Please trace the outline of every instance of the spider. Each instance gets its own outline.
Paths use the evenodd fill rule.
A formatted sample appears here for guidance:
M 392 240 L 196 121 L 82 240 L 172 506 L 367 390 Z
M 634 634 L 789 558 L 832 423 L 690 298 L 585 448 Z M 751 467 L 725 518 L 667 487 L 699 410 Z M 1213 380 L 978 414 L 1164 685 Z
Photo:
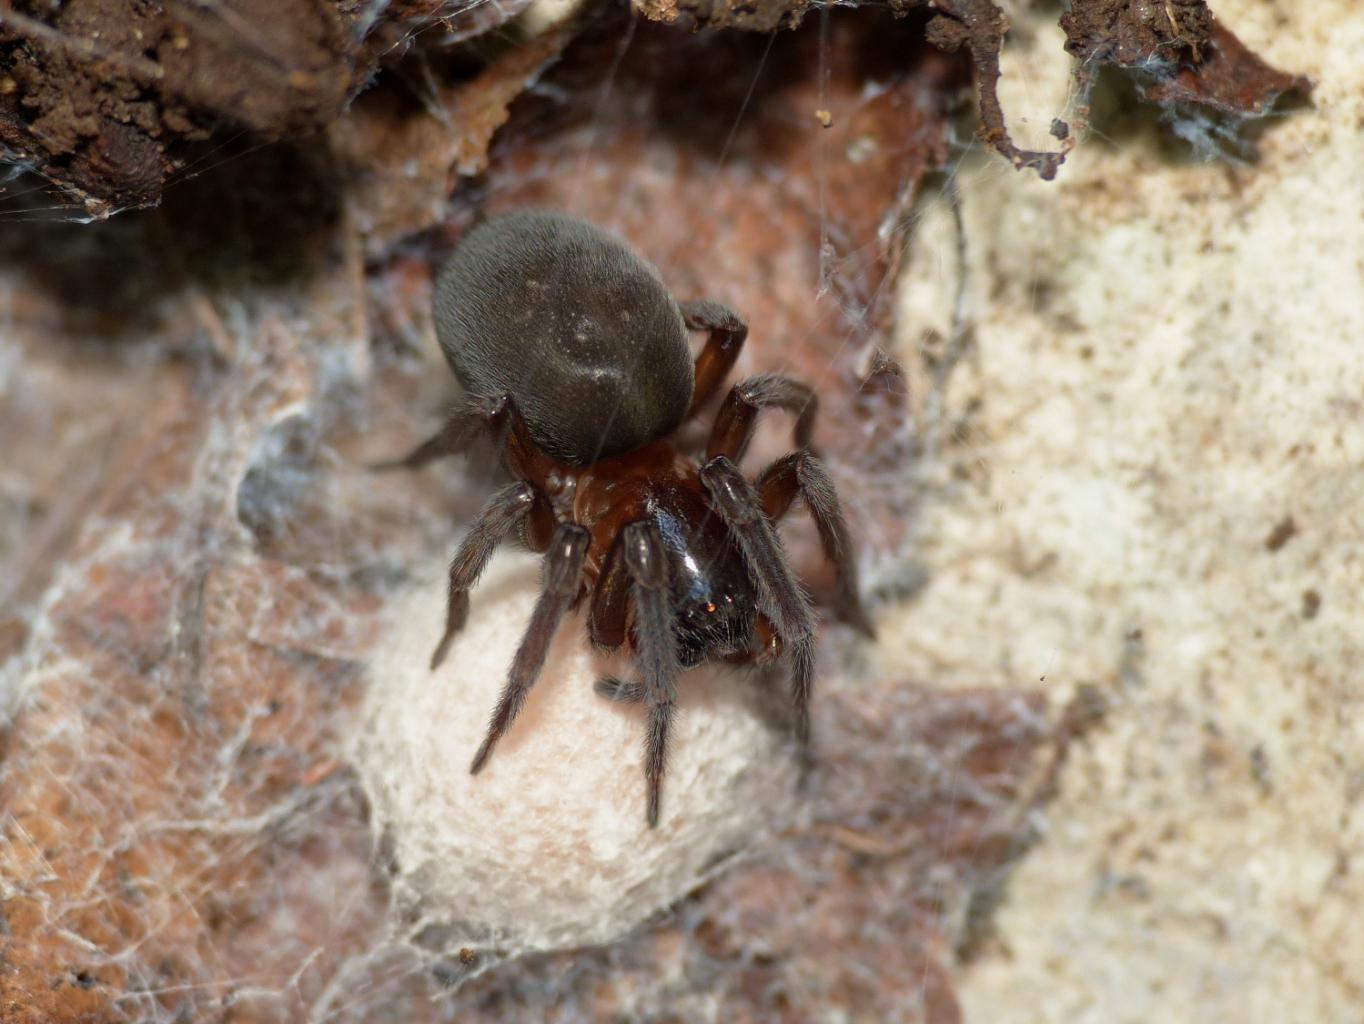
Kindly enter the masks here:
M 800 496 L 814 519 L 824 553 L 836 570 L 835 612 L 867 636 L 873 629 L 861 604 L 849 537 L 834 485 L 810 444 L 818 401 L 808 386 L 775 373 L 751 377 L 732 386 L 713 424 L 702 462 L 683 452 L 670 438 L 721 389 L 748 334 L 744 320 L 713 301 L 675 302 L 655 269 L 618 238 L 574 217 L 547 211 L 520 211 L 488 219 L 464 237 L 439 275 L 434 289 L 434 316 L 440 347 L 468 397 L 439 432 L 388 467 L 416 468 L 469 447 L 479 436 L 490 436 L 514 482 L 494 493 L 477 515 L 449 568 L 447 618 L 430 666 L 437 667 L 468 618 L 469 595 L 497 547 L 515 531 L 530 550 L 544 554 L 542 589 L 470 772 L 478 774 L 525 702 L 565 612 L 587 597 L 589 638 L 601 650 L 632 649 L 638 680 L 600 679 L 594 688 L 603 698 L 646 705 L 647 825 L 656 827 L 679 672 L 714 657 L 768 665 L 784 655 L 790 659 L 794 730 L 802 752 L 808 751 L 815 620 L 809 599 L 791 571 L 774 525 Z M 795 451 L 774 463 L 751 484 L 737 469 L 761 411 L 772 408 L 793 412 Z M 709 332 L 693 364 L 687 330 Z

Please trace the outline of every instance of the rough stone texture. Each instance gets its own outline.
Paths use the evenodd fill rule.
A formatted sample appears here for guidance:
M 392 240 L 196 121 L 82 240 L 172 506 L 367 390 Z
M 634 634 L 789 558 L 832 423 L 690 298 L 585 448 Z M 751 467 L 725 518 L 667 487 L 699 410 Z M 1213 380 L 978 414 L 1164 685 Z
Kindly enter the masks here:
M 359 97 L 346 116 L 330 128 L 327 141 L 347 177 L 347 209 L 370 257 L 384 258 L 399 242 L 446 219 L 452 181 L 486 171 L 490 141 L 507 120 L 511 105 L 561 54 L 573 36 L 571 29 L 550 30 L 518 47 L 509 48 L 472 77 L 444 78 L 431 74 L 425 104 L 415 105 L 406 90 L 375 89 Z
M 1352 2 L 1315 5 L 1220 2 L 1217 13 L 1272 64 L 1305 72 L 1316 82 L 1315 109 L 1276 123 L 1255 166 L 1206 163 L 1158 134 L 1151 119 L 1096 97 L 1101 135 L 1083 141 L 1053 188 L 978 163 L 960 174 L 976 331 L 951 386 L 941 502 L 927 499 L 920 551 L 933 568 L 932 582 L 902 619 L 904 643 L 889 663 L 942 685 L 998 666 L 1059 693 L 1091 680 L 1110 705 L 1106 720 L 1065 773 L 1047 837 L 1010 882 L 992 940 L 960 979 L 966 1019 L 997 1022 L 1201 1020 L 1356 1021 L 1364 1008 L 1364 929 L 1360 929 L 1364 713 L 1358 599 L 1364 579 L 1359 510 L 1364 499 L 1364 355 L 1364 196 L 1360 192 L 1363 17 Z M 1004 79 L 1006 106 L 1041 130 L 1066 101 L 1066 71 L 1050 62 L 1051 29 L 1041 24 Z M 905 278 L 908 323 L 942 324 L 951 277 L 934 263 L 954 243 L 949 217 L 928 216 Z

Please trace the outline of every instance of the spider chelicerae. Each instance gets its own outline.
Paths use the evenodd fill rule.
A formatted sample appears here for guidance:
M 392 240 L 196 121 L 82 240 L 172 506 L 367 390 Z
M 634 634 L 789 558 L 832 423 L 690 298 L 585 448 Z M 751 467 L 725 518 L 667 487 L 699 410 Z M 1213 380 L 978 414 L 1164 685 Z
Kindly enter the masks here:
M 861 603 L 848 531 L 831 478 L 810 444 L 818 403 L 810 387 L 782 375 L 762 374 L 735 383 L 720 406 L 701 461 L 678 448 L 672 435 L 718 392 L 734 365 L 748 332 L 744 320 L 719 302 L 674 300 L 657 271 L 621 240 L 583 221 L 553 212 L 521 211 L 489 219 L 463 238 L 435 283 L 434 312 L 439 344 L 468 397 L 439 433 L 390 466 L 417 468 L 490 435 L 514 481 L 490 496 L 450 564 L 447 623 L 430 663 L 436 668 L 468 618 L 469 594 L 497 547 L 515 531 L 530 550 L 543 553 L 543 588 L 470 771 L 479 772 L 525 702 L 565 612 L 587 598 L 590 640 L 608 652 L 630 645 L 637 678 L 598 680 L 596 692 L 613 700 L 643 703 L 647 717 L 645 757 L 648 824 L 656 827 L 679 672 L 711 658 L 763 664 L 789 658 L 795 737 L 807 751 L 816 623 L 809 599 L 791 570 L 774 525 L 800 497 L 814 520 L 824 553 L 836 569 L 834 612 L 868 636 L 873 630 Z M 794 450 L 749 481 L 737 470 L 761 411 L 771 407 L 794 413 Z M 693 363 L 687 331 L 709 332 Z

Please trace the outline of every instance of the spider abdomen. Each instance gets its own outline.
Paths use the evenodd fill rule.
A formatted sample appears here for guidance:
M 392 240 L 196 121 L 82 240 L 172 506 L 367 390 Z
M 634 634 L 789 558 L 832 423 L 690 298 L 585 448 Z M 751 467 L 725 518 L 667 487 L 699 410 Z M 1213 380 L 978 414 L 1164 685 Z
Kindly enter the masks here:
M 673 431 L 687 414 L 694 386 L 694 370 L 682 314 L 654 268 L 614 235 L 566 215 L 537 211 L 505 213 L 482 224 L 463 239 L 437 279 L 434 298 L 435 323 L 440 345 L 454 373 L 472 396 L 487 397 L 510 394 L 537 444 L 550 456 L 579 466 L 635 450 Z

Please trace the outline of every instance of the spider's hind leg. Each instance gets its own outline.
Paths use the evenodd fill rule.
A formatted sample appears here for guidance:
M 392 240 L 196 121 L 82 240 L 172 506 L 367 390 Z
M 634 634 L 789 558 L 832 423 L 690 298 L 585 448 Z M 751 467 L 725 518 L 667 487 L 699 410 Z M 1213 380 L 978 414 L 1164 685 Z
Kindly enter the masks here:
M 437 433 L 417 446 L 401 458 L 370 463 L 367 468 L 375 473 L 399 469 L 416 470 L 442 458 L 463 452 L 483 434 L 491 434 L 499 447 L 510 419 L 508 414 L 512 407 L 510 396 L 505 395 L 492 398 L 474 398 L 455 411 Z
M 521 480 L 495 493 L 479 512 L 450 565 L 448 582 L 447 615 L 445 629 L 431 659 L 431 669 L 437 668 L 444 659 L 450 644 L 466 622 L 469 608 L 469 593 L 483 572 L 496 549 L 537 504 L 537 493 L 531 484 Z
M 645 698 L 645 690 L 643 684 L 637 681 L 633 682 L 616 677 L 602 677 L 594 682 L 594 691 L 598 696 L 615 703 L 630 704 L 644 703 Z
M 533 610 L 529 625 L 515 655 L 484 740 L 471 764 L 470 772 L 476 774 L 482 769 L 496 744 L 520 711 L 526 697 L 542 670 L 549 648 L 563 616 L 576 597 L 581 584 L 583 568 L 591 536 L 586 529 L 575 524 L 563 523 L 557 529 L 544 560 L 544 587 Z
M 687 417 L 694 416 L 716 393 L 735 365 L 747 336 L 748 328 L 744 320 L 736 313 L 723 304 L 709 300 L 696 300 L 678 303 L 688 330 L 707 330 L 709 337 L 695 361 L 695 379 L 692 402 Z

